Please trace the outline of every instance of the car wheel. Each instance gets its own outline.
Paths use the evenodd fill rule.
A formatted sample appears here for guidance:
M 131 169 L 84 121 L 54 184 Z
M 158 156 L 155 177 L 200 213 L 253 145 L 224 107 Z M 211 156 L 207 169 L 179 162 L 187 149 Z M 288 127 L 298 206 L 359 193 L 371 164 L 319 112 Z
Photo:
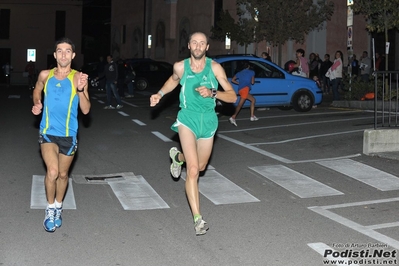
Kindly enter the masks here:
M 139 90 L 143 90 L 147 89 L 148 85 L 148 83 L 146 79 L 137 79 L 136 81 L 135 79 L 136 87 Z
M 91 79 L 90 82 L 91 86 L 93 87 L 97 87 L 99 85 L 99 81 L 95 79 Z
M 300 91 L 296 93 L 293 98 L 293 109 L 299 112 L 306 112 L 312 109 L 314 102 L 313 98 L 309 92 L 307 91 Z

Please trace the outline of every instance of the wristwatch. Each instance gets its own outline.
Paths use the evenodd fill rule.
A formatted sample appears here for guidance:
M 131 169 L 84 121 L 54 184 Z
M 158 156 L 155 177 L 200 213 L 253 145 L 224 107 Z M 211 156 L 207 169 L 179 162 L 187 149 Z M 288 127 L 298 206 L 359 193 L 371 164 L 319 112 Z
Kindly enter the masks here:
M 217 89 L 211 89 L 212 92 L 211 97 L 212 98 L 216 98 L 217 94 Z

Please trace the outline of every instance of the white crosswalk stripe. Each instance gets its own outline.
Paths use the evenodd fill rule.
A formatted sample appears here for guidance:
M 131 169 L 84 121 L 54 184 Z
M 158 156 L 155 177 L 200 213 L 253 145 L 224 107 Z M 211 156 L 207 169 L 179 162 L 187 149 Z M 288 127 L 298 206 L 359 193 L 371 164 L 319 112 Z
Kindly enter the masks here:
M 31 201 L 30 208 L 33 209 L 46 209 L 47 205 L 47 201 L 45 192 L 44 181 L 44 176 L 40 175 L 33 175 L 32 179 L 31 196 Z M 72 179 L 69 179 L 68 188 L 63 203 L 63 209 L 76 209 L 76 205 L 73 187 L 72 183 Z
M 245 190 L 238 186 L 222 175 L 216 171 L 214 169 L 212 166 L 208 166 L 208 168 L 204 175 L 200 177 L 199 186 L 199 191 L 207 198 L 216 205 L 227 204 L 232 204 L 254 202 L 259 202 L 260 200 L 253 196 Z M 181 178 L 185 180 L 186 176 L 186 171 L 182 170 Z
M 164 201 L 142 176 L 134 176 L 122 181 L 108 182 L 116 196 L 120 202 L 124 210 L 139 210 L 160 209 L 169 208 L 168 204 Z
M 382 191 L 399 190 L 399 178 L 391 174 L 382 171 L 359 162 L 349 159 L 341 159 L 343 160 L 323 161 L 317 163 L 326 167 L 355 179 L 366 184 Z
M 320 182 L 308 177 L 285 166 L 281 165 L 271 165 L 267 166 L 249 167 L 254 171 L 258 173 L 264 177 L 274 182 L 284 188 L 288 190 L 301 198 L 306 198 L 328 196 L 340 195 L 345 194 Z
M 101 180 L 87 180 L 86 176 L 73 175 L 73 180 L 78 184 L 108 184 L 111 188 L 122 206 L 126 210 L 135 210 L 158 209 L 170 208 L 168 204 L 164 201 L 145 179 L 143 176 L 136 176 L 130 173 L 112 174 L 108 174 Z M 310 177 L 296 171 L 284 165 L 262 165 L 248 168 L 301 198 L 307 198 L 343 195 L 344 193 L 320 182 Z M 260 200 L 243 189 L 215 170 L 212 166 L 208 166 L 208 168 L 204 175 L 200 177 L 199 187 L 200 193 L 210 200 L 215 205 L 259 202 Z M 342 160 L 320 161 L 317 164 L 364 183 L 381 191 L 399 190 L 399 178 L 383 171 L 350 159 L 340 159 Z M 44 209 L 47 205 L 44 186 L 44 176 L 33 175 L 32 181 L 31 200 L 31 209 Z M 76 209 L 75 197 L 71 177 L 64 202 L 64 209 Z M 186 177 L 186 172 L 184 168 L 181 177 L 184 181 Z

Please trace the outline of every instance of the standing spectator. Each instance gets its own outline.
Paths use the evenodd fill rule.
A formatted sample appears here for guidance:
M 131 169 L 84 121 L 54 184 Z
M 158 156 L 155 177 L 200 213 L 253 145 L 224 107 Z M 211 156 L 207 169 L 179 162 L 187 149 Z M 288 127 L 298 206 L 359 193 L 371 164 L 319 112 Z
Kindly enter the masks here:
M 178 113 L 176 122 L 172 126 L 172 130 L 177 131 L 181 142 L 183 153 L 179 151 L 176 147 L 170 148 L 169 155 L 172 160 L 170 168 L 172 176 L 176 178 L 180 177 L 182 164 L 186 163 L 187 174 L 185 183 L 186 193 L 193 217 L 196 235 L 202 235 L 206 233 L 209 228 L 207 224 L 204 220 L 200 212 L 200 204 L 198 183 L 200 171 L 204 171 L 207 165 L 212 152 L 215 133 L 218 126 L 218 119 L 215 111 L 216 99 L 233 104 L 237 99 L 236 94 L 228 80 L 224 71 L 221 65 L 210 58 L 206 57 L 206 53 L 209 47 L 208 38 L 203 32 L 196 32 L 190 35 L 188 43 L 188 48 L 190 51 L 190 57 L 181 61 L 175 63 L 173 67 L 173 74 L 166 82 L 158 92 L 150 97 L 150 106 L 156 106 L 164 95 L 172 91 L 181 83 L 183 89 L 180 92 L 180 110 Z M 223 89 L 222 91 L 218 90 L 218 83 Z
M 36 72 L 35 63 L 33 61 L 29 61 L 26 67 L 25 68 L 25 72 L 29 73 L 28 74 L 28 82 L 29 90 L 34 89 L 35 84 L 36 80 Z
M 361 79 L 364 82 L 368 82 L 369 80 L 370 73 L 371 67 L 371 60 L 368 56 L 368 52 L 366 51 L 364 51 L 360 60 Z
M 105 87 L 105 81 L 104 74 L 106 63 L 103 56 L 100 56 L 99 58 L 99 62 L 97 66 L 97 76 L 99 77 L 103 77 L 98 80 L 99 82 L 99 86 L 98 90 L 100 91 L 104 91 Z
M 125 81 L 124 81 L 127 86 L 128 90 L 128 95 L 127 93 L 126 98 L 133 98 L 134 96 L 134 80 L 136 75 L 134 70 L 132 66 L 129 64 L 128 63 L 125 69 L 126 74 L 125 75 Z
M 357 59 L 355 54 L 353 54 L 352 58 L 350 63 L 351 69 L 352 78 L 356 80 L 359 75 L 359 61 Z
M 325 75 L 330 67 L 331 67 L 333 63 L 330 60 L 330 56 L 329 54 L 325 54 L 324 56 L 324 60 L 321 64 L 320 69 L 320 78 L 324 94 L 329 94 L 331 89 L 331 82 L 329 78 L 325 76 Z
M 262 58 L 271 62 L 271 58 L 269 54 L 266 52 L 262 52 L 261 56 Z
M 238 85 L 238 92 L 240 96 L 240 100 L 235 110 L 235 112 L 229 119 L 230 123 L 237 126 L 236 122 L 236 118 L 246 100 L 251 101 L 250 110 L 250 121 L 257 121 L 258 119 L 254 114 L 256 100 L 250 93 L 251 87 L 255 82 L 255 73 L 250 67 L 249 62 L 244 62 L 240 72 L 234 75 L 231 82 Z
M 318 77 L 319 75 L 319 63 L 318 61 L 315 53 L 311 53 L 309 56 L 309 77 L 313 79 L 314 76 Z
M 10 64 L 8 61 L 6 64 L 2 66 L 4 77 L 5 75 L 7 87 L 8 86 L 10 85 L 10 78 L 11 80 L 10 76 L 13 69 L 13 68 Z
M 328 72 L 330 73 L 330 78 L 332 83 L 333 99 L 335 101 L 341 100 L 340 99 L 338 90 L 341 85 L 342 87 L 342 78 L 343 64 L 342 60 L 343 54 L 342 52 L 338 50 L 335 54 L 335 59 L 332 66 L 331 67 Z
M 385 60 L 384 56 L 377 52 L 375 54 L 375 71 L 384 71 L 385 69 Z
M 78 113 L 78 106 L 84 115 L 90 111 L 91 104 L 89 98 L 87 80 L 88 82 L 88 75 L 77 71 L 71 68 L 71 63 L 75 55 L 75 46 L 69 38 L 62 38 L 56 42 L 54 56 L 57 62 L 57 67 L 52 69 L 41 71 L 33 93 L 33 101 L 32 114 L 37 115 L 43 112 L 40 127 L 39 141 L 42 157 L 47 169 L 44 182 L 47 202 L 43 224 L 45 230 L 49 232 L 53 232 L 62 225 L 62 204 L 68 185 L 68 173 L 77 149 Z M 45 97 L 42 105 L 42 93 Z
M 295 64 L 293 67 L 298 69 L 297 71 L 293 71 L 292 74 L 294 75 L 298 75 L 304 77 L 309 77 L 309 66 L 307 61 L 305 57 L 305 51 L 301 48 L 296 51 L 296 55 L 297 59 Z
M 103 109 L 116 109 L 111 104 L 112 100 L 112 96 L 114 96 L 116 100 L 117 104 L 116 107 L 117 109 L 121 109 L 123 107 L 119 94 L 117 90 L 118 76 L 118 68 L 117 64 L 113 61 L 113 57 L 110 55 L 107 56 L 107 61 L 108 63 L 105 68 L 104 73 L 106 80 L 106 88 L 107 98 L 106 105 Z

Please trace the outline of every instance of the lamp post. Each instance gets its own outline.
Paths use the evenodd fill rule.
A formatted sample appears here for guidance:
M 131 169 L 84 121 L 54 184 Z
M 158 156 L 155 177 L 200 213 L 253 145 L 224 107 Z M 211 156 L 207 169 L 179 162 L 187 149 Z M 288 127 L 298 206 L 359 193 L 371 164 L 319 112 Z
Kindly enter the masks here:
M 352 75 L 352 69 L 353 49 L 353 11 L 351 7 L 352 4 L 353 6 L 353 0 L 347 0 L 347 41 L 348 61 L 349 61 L 348 68 L 348 73 L 350 78 L 349 81 L 349 91 L 351 91 Z
M 256 25 L 257 27 L 256 23 L 254 26 L 254 30 L 253 32 L 254 36 L 253 37 L 255 44 L 255 55 L 257 55 L 258 45 L 257 46 L 256 30 Z M 255 14 L 254 19 L 257 24 L 259 20 L 258 21 L 259 9 L 258 11 L 257 7 L 254 8 Z

